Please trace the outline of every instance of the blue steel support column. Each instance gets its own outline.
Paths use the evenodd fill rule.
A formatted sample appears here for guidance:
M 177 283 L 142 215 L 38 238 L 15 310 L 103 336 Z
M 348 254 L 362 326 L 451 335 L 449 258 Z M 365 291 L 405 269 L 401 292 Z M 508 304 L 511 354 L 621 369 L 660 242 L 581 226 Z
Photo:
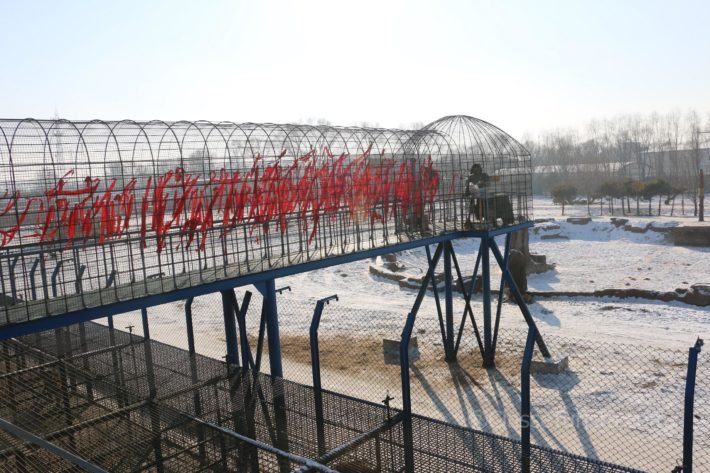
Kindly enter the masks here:
M 194 298 L 190 297 L 185 301 L 185 309 L 186 327 L 188 343 L 188 349 L 190 357 L 190 363 L 191 381 L 195 386 L 198 382 L 196 358 L 196 350 L 193 325 L 192 308 Z M 202 415 L 200 390 L 195 390 L 193 394 L 193 403 L 195 410 L 195 414 L 198 418 Z M 205 458 L 204 433 L 202 429 L 198 429 L 198 437 L 199 445 L 198 450 L 201 458 Z
M 401 336 L 400 347 L 400 362 L 402 389 L 403 440 L 405 467 L 405 471 L 408 473 L 414 472 L 413 437 L 412 412 L 411 399 L 411 388 L 409 370 L 409 346 L 414 325 L 416 318 L 416 311 L 412 311 L 408 315 L 406 323 Z
M 531 404 L 530 381 L 530 371 L 537 332 L 536 327 L 529 327 L 528 333 L 521 370 L 521 448 L 522 452 L 521 463 L 521 473 L 530 473 L 531 438 Z
M 149 383 L 150 398 L 153 399 L 156 395 L 157 392 L 153 366 L 152 349 L 150 341 L 150 336 L 147 309 L 142 308 L 141 313 L 144 343 L 144 352 L 148 385 Z
M 232 307 L 237 321 L 239 336 L 239 346 L 242 360 L 241 364 L 243 368 L 239 376 L 232 376 L 229 381 L 230 385 L 230 394 L 233 404 L 233 416 L 237 432 L 246 433 L 249 438 L 256 438 L 254 412 L 253 392 L 252 387 L 248 379 L 244 379 L 248 374 L 248 370 L 254 366 L 247 338 L 246 323 L 246 315 L 252 295 L 250 291 L 246 291 L 242 305 L 238 303 L 236 292 L 231 290 Z M 240 445 L 239 449 L 237 471 L 258 471 L 258 453 L 254 447 L 249 445 Z
M 444 242 L 444 261 L 445 283 L 445 329 L 446 333 L 445 340 L 445 361 L 450 362 L 456 360 L 456 353 L 454 349 L 454 325 L 453 302 L 453 286 L 452 263 L 452 246 L 451 242 Z
M 121 355 L 114 350 L 111 351 L 112 364 L 114 376 L 114 382 L 116 386 L 123 388 L 123 385 L 121 373 L 123 368 L 123 363 Z M 109 316 L 107 319 L 109 334 L 109 342 L 112 347 L 116 345 L 113 316 Z M 118 395 L 118 401 L 119 407 L 123 407 L 125 403 L 124 396 Z M 131 338 L 131 344 L 132 342 L 132 336 Z M 121 369 L 119 371 L 119 365 Z
M 226 357 L 226 361 L 228 365 L 228 371 L 230 366 L 239 366 L 238 353 L 237 331 L 232 294 L 231 290 L 221 291 L 223 307 L 223 314 L 225 330 L 226 346 L 227 350 Z
M 238 304 L 236 293 L 232 291 L 233 304 L 238 325 L 240 350 L 241 348 L 242 365 L 244 368 L 245 372 L 250 369 L 255 369 L 255 364 L 251 352 L 248 340 L 246 324 L 246 315 L 252 295 L 251 291 L 246 291 L 241 306 Z
M 86 330 L 85 323 L 79 323 L 80 348 L 82 353 L 86 353 L 88 351 L 88 347 L 86 337 Z M 92 401 L 94 397 L 93 390 L 93 386 L 91 382 L 87 381 L 86 387 L 87 391 L 87 395 Z M 82 363 L 84 368 L 88 373 L 90 368 L 89 361 L 88 357 L 83 357 Z
M 283 373 L 281 349 L 279 331 L 279 326 L 276 296 L 275 281 L 270 279 L 257 286 L 263 296 L 263 300 L 266 322 L 266 330 L 268 341 L 270 368 L 270 373 L 272 377 L 276 377 L 283 378 Z
M 491 304 L 490 281 L 490 255 L 489 251 L 490 243 L 489 236 L 481 239 L 482 270 L 483 286 L 483 323 L 484 355 L 483 366 L 486 368 L 493 368 L 495 363 L 493 354 L 492 335 Z
M 702 339 L 698 339 L 695 345 L 689 349 L 688 366 L 686 380 L 684 416 L 683 455 L 683 465 L 682 469 L 683 473 L 692 473 L 693 469 L 694 411 L 694 405 L 696 376 L 698 356 L 704 343 Z
M 479 329 L 474 316 L 470 303 L 475 287 L 476 280 L 481 257 L 479 248 L 469 290 L 466 289 L 462 272 L 458 263 L 455 251 L 452 251 L 452 258 L 461 287 L 461 291 L 464 296 L 465 307 L 459 327 L 458 333 L 454 347 L 455 352 L 458 353 L 467 315 L 469 314 L 481 357 L 485 355 Z
M 496 316 L 494 326 L 492 348 L 494 358 L 495 358 L 500 322 L 502 310 L 503 298 L 505 286 L 505 272 L 508 268 L 508 263 L 510 255 L 511 237 L 510 233 L 506 235 L 503 259 L 503 264 L 501 270 L 502 271 L 496 310 Z
M 266 329 L 268 340 L 270 368 L 270 373 L 273 384 L 273 396 L 276 430 L 276 447 L 282 450 L 289 451 L 288 429 L 284 388 L 282 380 L 283 374 L 282 358 L 280 341 L 276 295 L 275 280 L 270 279 L 256 285 L 263 297 L 263 314 L 266 320 Z M 279 472 L 284 473 L 290 472 L 289 462 L 279 458 Z
M 535 327 L 536 333 L 536 341 L 539 349 L 543 357 L 547 358 L 552 357 L 539 331 L 536 326 L 535 322 L 517 286 L 494 240 L 491 238 L 491 248 L 505 279 L 511 294 L 514 298 L 529 328 L 530 327 Z
M 411 391 L 409 369 L 409 346 L 416 317 L 427 288 L 434 276 L 435 269 L 447 243 L 443 242 L 438 245 L 431 260 L 426 274 L 421 284 L 419 292 L 416 298 L 411 311 L 408 315 L 406 323 L 401 336 L 400 349 L 400 362 L 402 389 L 402 403 L 404 452 L 405 466 L 405 472 L 414 472 L 413 439 L 412 422 Z
M 142 307 L 141 311 L 143 331 L 143 338 L 145 362 L 150 394 L 149 398 L 154 399 L 157 395 L 156 381 L 155 379 L 150 335 L 147 309 Z M 161 430 L 160 421 L 156 415 L 151 415 L 151 426 L 154 435 L 153 446 L 156 464 L 156 468 L 159 473 L 164 471 L 162 452 Z

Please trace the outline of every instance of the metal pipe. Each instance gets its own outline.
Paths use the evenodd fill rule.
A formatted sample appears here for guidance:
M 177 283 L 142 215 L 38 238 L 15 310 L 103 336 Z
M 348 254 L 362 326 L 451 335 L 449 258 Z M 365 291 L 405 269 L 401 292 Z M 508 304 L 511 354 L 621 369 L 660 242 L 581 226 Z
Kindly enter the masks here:
M 273 398 L 276 428 L 277 447 L 285 451 L 289 449 L 288 429 L 285 398 L 283 387 L 283 371 L 278 318 L 275 283 L 274 279 L 270 279 L 256 286 L 263 296 L 263 307 L 266 323 L 269 351 L 270 373 L 273 385 Z M 279 469 L 281 473 L 289 472 L 290 468 L 287 462 L 279 458 Z
M 442 254 L 444 245 L 443 243 L 439 243 L 435 252 L 428 270 L 421 284 L 419 292 L 416 298 L 412 308 L 412 312 L 416 314 L 420 307 L 424 297 L 426 293 L 427 288 L 430 282 L 434 275 L 435 268 Z
M 276 296 L 275 283 L 274 279 L 270 279 L 263 282 L 263 284 L 257 286 L 262 294 L 265 308 L 266 324 L 266 331 L 268 339 L 270 368 L 270 373 L 272 377 L 276 377 L 283 378 L 283 371 L 279 329 L 278 314 Z
M 326 453 L 326 448 L 324 426 L 323 402 L 321 378 L 320 361 L 318 341 L 318 331 L 324 306 L 332 300 L 338 300 L 337 294 L 318 300 L 315 307 L 309 331 L 312 372 L 316 421 L 318 452 L 319 457 Z
M 683 450 L 683 473 L 692 473 L 693 469 L 693 454 L 694 432 L 694 405 L 696 377 L 698 356 L 704 343 L 699 337 L 694 346 L 689 349 L 685 394 L 684 419 Z
M 228 366 L 239 366 L 238 352 L 237 331 L 236 323 L 234 315 L 233 299 L 231 290 L 225 290 L 221 292 L 223 307 L 223 315 L 225 331 L 226 349 L 226 361 Z
M 537 327 L 533 318 L 513 278 L 509 271 L 504 265 L 502 256 L 494 240 L 491 238 L 491 248 L 496 259 L 503 273 L 509 288 L 529 328 L 530 327 L 534 327 L 536 331 L 536 341 L 541 353 L 543 357 L 547 358 L 552 357 Z
M 454 349 L 454 326 L 453 303 L 453 284 L 452 261 L 451 252 L 452 254 L 452 247 L 451 242 L 444 242 L 444 262 L 445 284 L 445 308 L 446 322 L 445 326 L 446 330 L 445 345 L 445 361 L 450 362 L 456 360 L 456 353 Z
M 401 336 L 400 347 L 400 363 L 402 387 L 402 398 L 403 408 L 402 412 L 403 418 L 403 431 L 405 471 L 410 472 L 414 472 L 413 441 L 412 410 L 411 401 L 411 388 L 409 372 L 409 346 L 416 316 L 416 312 L 412 311 L 408 315 L 406 323 Z
M 505 279 L 504 274 L 501 274 L 501 282 L 500 282 L 498 298 L 496 309 L 496 316 L 494 324 L 493 339 L 492 345 L 493 349 L 493 356 L 495 357 L 501 316 L 502 310 L 503 296 L 505 285 Z M 505 242 L 505 250 L 503 262 L 503 267 L 507 270 L 510 256 L 511 234 L 507 234 Z
M 530 473 L 531 435 L 531 404 L 530 381 L 530 371 L 537 332 L 536 327 L 529 327 L 523 359 L 521 367 L 521 448 L 522 452 L 521 461 L 521 473 Z
M 398 413 L 390 419 L 386 421 L 382 424 L 370 430 L 360 434 L 354 438 L 322 455 L 317 460 L 316 462 L 324 464 L 330 463 L 339 457 L 353 450 L 367 441 L 377 436 L 384 431 L 393 427 L 403 420 L 403 413 Z
M 489 250 L 491 238 L 486 237 L 481 239 L 483 294 L 483 327 L 484 353 L 483 366 L 486 368 L 493 368 L 495 365 L 493 352 L 492 339 L 491 306 L 490 281 L 490 255 Z
M 470 288 L 467 292 L 463 277 L 457 259 L 456 254 L 452 247 L 452 259 L 461 285 L 461 289 L 464 295 L 465 307 L 459 328 L 454 350 L 458 352 L 465 324 L 466 316 L 470 316 L 474 332 L 482 358 L 484 355 L 484 349 L 479 329 L 474 316 L 470 303 L 475 286 L 475 282 L 481 257 L 480 248 L 479 249 L 472 278 Z
M 194 299 L 193 297 L 189 297 L 185 303 L 185 307 L 186 325 L 188 344 L 188 350 L 190 354 L 194 354 L 196 351 L 194 335 L 193 324 L 192 310 L 192 306 Z
M 446 347 L 447 342 L 446 339 L 446 331 L 443 314 L 440 301 L 438 288 L 436 282 L 436 278 L 432 278 L 431 283 L 433 289 L 440 331 L 442 339 L 442 346 Z M 431 253 L 428 244 L 425 248 L 427 259 L 427 264 L 431 267 L 432 261 Z
M 242 361 L 242 365 L 244 368 L 244 374 L 249 369 L 255 369 L 255 363 L 251 351 L 248 340 L 246 325 L 246 316 L 252 295 L 251 291 L 246 291 L 241 306 L 237 303 L 236 294 L 233 290 L 232 293 L 235 317 L 237 318 Z
M 91 473 L 107 473 L 107 471 L 94 464 L 83 459 L 23 429 L 0 418 L 0 429 L 11 434 L 20 439 L 44 449 L 65 460 Z
M 157 395 L 157 391 L 152 353 L 152 349 L 150 335 L 147 308 L 142 308 L 141 314 L 143 329 L 143 339 L 146 372 L 149 388 L 149 399 L 154 399 Z M 162 447 L 160 421 L 157 417 L 151 415 L 151 427 L 155 437 L 153 441 L 156 461 L 156 466 L 158 473 L 162 473 L 164 470 L 162 460 Z

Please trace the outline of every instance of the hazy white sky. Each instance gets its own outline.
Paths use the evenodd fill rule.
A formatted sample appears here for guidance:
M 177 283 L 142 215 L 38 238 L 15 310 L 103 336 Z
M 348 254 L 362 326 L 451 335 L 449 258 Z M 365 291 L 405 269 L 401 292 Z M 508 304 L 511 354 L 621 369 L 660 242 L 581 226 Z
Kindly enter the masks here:
M 385 0 L 317 1 L 120 1 L 0 0 L 0 116 L 13 118 L 62 116 L 68 118 L 264 121 L 279 122 L 324 118 L 339 126 L 366 121 L 393 128 L 433 120 L 447 114 L 468 114 L 490 121 L 517 137 L 551 128 L 577 126 L 595 117 L 694 108 L 706 116 L 710 108 L 710 1 L 597 1 L 389 1 Z

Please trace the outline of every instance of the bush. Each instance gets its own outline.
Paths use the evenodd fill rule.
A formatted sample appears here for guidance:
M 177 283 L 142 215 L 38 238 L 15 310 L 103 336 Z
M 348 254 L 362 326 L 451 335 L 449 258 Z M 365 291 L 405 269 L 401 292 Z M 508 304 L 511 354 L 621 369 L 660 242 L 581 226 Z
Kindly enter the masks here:
M 570 184 L 564 184 L 564 183 L 556 186 L 551 190 L 551 194 L 553 202 L 554 203 L 562 206 L 562 215 L 564 215 L 565 205 L 573 203 L 577 196 L 578 191 L 576 187 Z

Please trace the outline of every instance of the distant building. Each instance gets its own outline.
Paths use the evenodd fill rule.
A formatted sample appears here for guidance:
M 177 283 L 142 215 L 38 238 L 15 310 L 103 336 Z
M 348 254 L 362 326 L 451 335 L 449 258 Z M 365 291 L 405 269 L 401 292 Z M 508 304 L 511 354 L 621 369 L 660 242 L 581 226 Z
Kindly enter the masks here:
M 703 148 L 695 149 L 685 148 L 684 149 L 653 151 L 645 151 L 640 154 L 640 162 L 649 169 L 652 170 L 654 177 L 660 178 L 671 181 L 685 180 L 689 178 L 693 179 L 697 174 L 699 169 L 702 169 L 706 175 L 710 172 L 710 148 Z

